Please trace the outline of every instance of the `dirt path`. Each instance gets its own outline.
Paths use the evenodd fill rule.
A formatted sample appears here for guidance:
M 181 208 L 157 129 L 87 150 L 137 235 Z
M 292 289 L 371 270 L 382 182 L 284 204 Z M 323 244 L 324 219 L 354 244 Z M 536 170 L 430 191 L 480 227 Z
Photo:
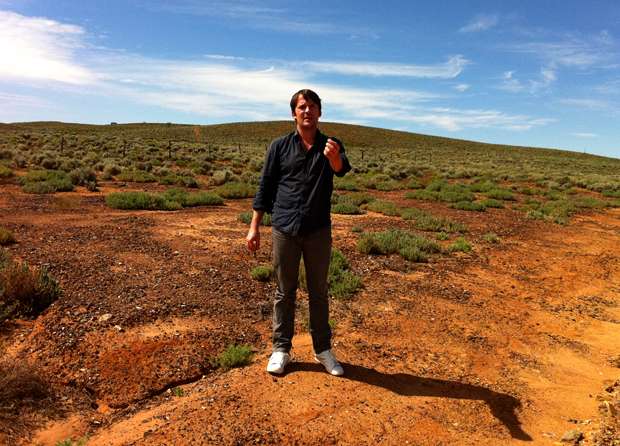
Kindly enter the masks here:
M 91 435 L 88 445 L 283 444 L 405 444 L 417 445 L 470 444 L 553 444 L 569 429 L 582 430 L 588 444 L 606 418 L 594 396 L 620 377 L 615 359 L 620 355 L 620 210 L 588 211 L 575 216 L 568 227 L 526 220 L 520 211 L 489 209 L 483 213 L 450 210 L 441 204 L 403 199 L 401 193 L 380 193 L 403 208 L 413 206 L 463 222 L 470 228 L 465 237 L 475 245 L 472 253 L 439 256 L 427 264 L 410 263 L 395 257 L 366 256 L 355 251 L 358 235 L 349 229 L 359 223 L 368 231 L 408 226 L 402 219 L 371 213 L 360 216 L 334 216 L 334 245 L 351 259 L 351 269 L 364 279 L 364 287 L 349 301 L 333 301 L 334 347 L 345 368 L 345 377 L 331 377 L 313 360 L 309 335 L 303 324 L 306 303 L 302 294 L 293 362 L 278 378 L 264 372 L 270 349 L 270 301 L 275 285 L 249 280 L 248 269 L 270 263 L 269 230 L 262 232 L 266 242 L 258 256 L 245 251 L 243 243 L 247 227 L 235 218 L 250 207 L 250 200 L 228 201 L 226 207 L 191 209 L 170 213 L 117 211 L 106 207 L 101 194 L 31 196 L 15 193 L 5 184 L 0 194 L 1 226 L 14 231 L 19 241 L 8 248 L 16 259 L 35 265 L 47 264 L 66 290 L 60 300 L 34 324 L 20 324 L 13 334 L 10 353 L 39 362 L 58 386 L 84 390 L 83 397 L 65 400 L 69 418 L 55 419 L 22 444 L 54 444 L 55 440 Z M 257 356 L 252 365 L 224 373 L 213 369 L 209 361 L 231 342 L 253 345 Z M 498 234 L 499 244 L 483 241 L 487 233 Z

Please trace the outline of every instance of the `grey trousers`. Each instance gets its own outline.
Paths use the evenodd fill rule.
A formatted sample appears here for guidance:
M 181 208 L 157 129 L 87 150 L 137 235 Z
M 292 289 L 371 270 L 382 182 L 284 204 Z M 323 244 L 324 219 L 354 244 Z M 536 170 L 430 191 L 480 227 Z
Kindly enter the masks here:
M 300 260 L 303 254 L 309 300 L 309 326 L 315 354 L 331 349 L 331 328 L 329 324 L 329 302 L 327 293 L 328 279 L 332 242 L 331 227 L 327 227 L 306 236 L 293 236 L 276 228 L 272 228 L 272 237 L 274 260 L 274 265 L 277 281 L 274 305 L 273 322 L 273 351 L 290 352 L 295 324 L 295 313 Z

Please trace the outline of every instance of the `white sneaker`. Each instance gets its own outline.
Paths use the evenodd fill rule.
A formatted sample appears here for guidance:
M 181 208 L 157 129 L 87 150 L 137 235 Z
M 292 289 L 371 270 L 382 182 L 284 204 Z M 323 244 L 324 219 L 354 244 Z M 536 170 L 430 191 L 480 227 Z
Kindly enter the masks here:
M 315 353 L 314 358 L 315 360 L 323 365 L 330 374 L 338 376 L 343 375 L 344 371 L 342 367 L 338 361 L 335 354 L 332 350 L 328 350 L 316 355 Z
M 267 371 L 271 373 L 279 374 L 283 373 L 285 367 L 291 360 L 290 354 L 283 352 L 274 352 L 271 356 L 267 367 Z

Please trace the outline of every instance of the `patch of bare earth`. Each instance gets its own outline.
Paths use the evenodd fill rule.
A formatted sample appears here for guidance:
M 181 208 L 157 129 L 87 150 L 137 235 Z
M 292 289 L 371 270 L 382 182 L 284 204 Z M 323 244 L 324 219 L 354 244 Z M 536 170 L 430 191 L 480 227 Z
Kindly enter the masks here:
M 0 225 L 14 232 L 19 242 L 8 247 L 15 259 L 47 266 L 65 289 L 59 301 L 34 322 L 23 324 L 5 337 L 10 354 L 39 363 L 56 387 L 78 389 L 81 396 L 64 400 L 66 415 L 40 417 L 39 430 L 15 444 L 52 444 L 57 439 L 90 437 L 89 446 L 106 445 L 383 444 L 440 445 L 553 444 L 569 429 L 584 432 L 583 445 L 602 440 L 602 427 L 612 434 L 615 402 L 604 395 L 617 379 L 620 338 L 620 210 L 587 211 L 575 216 L 567 227 L 526 220 L 521 211 L 489 209 L 483 213 L 449 210 L 442 204 L 402 199 L 402 192 L 373 194 L 395 201 L 401 209 L 413 206 L 463 222 L 470 230 L 465 236 L 474 246 L 473 251 L 434 257 L 429 264 L 411 263 L 396 257 L 368 256 L 355 251 L 358 235 L 349 229 L 360 223 L 367 231 L 409 227 L 403 219 L 371 213 L 359 216 L 334 216 L 334 245 L 351 260 L 351 269 L 365 280 L 363 288 L 349 301 L 333 301 L 334 347 L 345 369 L 344 377 L 331 377 L 313 360 L 309 334 L 302 324 L 307 305 L 301 292 L 293 362 L 282 376 L 271 376 L 264 370 L 270 353 L 271 303 L 275 284 L 252 281 L 247 271 L 270 262 L 270 230 L 262 229 L 263 247 L 256 256 L 245 249 L 246 226 L 235 218 L 251 208 L 251 200 L 228 201 L 225 207 L 187 209 L 175 212 L 119 211 L 105 207 L 104 195 L 117 187 L 109 182 L 102 192 L 36 196 L 20 194 L 13 185 L 3 185 L 0 191 Z M 211 360 L 231 342 L 252 345 L 258 356 L 250 366 L 225 372 L 212 369 Z M 498 235 L 499 243 L 483 241 L 488 232 Z

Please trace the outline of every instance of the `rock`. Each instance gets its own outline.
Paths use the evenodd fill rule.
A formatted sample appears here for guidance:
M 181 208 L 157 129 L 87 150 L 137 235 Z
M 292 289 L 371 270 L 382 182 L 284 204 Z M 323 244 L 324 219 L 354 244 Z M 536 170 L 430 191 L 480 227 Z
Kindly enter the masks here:
M 577 430 L 568 430 L 566 431 L 565 431 L 561 439 L 559 440 L 563 443 L 572 443 L 576 442 L 580 440 L 582 436 L 581 432 Z
M 99 317 L 98 321 L 101 322 L 106 322 L 112 318 L 114 316 L 111 314 L 105 314 L 100 317 Z

